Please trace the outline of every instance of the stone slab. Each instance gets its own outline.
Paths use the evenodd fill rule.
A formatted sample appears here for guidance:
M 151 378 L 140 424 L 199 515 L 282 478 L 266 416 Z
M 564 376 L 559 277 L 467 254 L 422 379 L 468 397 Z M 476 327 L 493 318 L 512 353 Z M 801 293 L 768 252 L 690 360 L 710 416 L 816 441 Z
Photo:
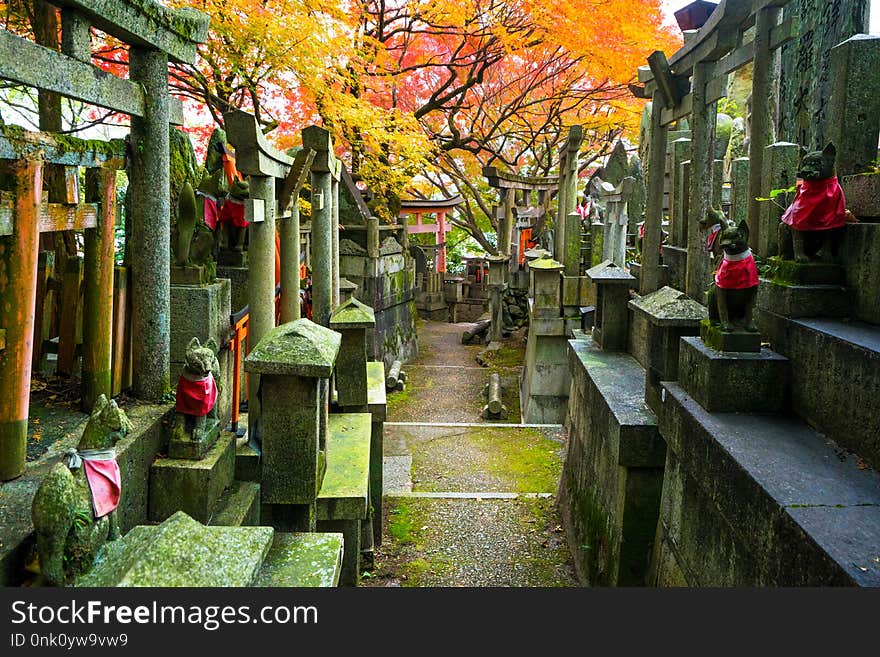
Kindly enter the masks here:
M 840 182 L 844 192 L 848 209 L 859 219 L 871 218 L 873 219 L 880 218 L 880 176 L 874 175 L 863 176 L 859 175 L 843 176 Z
M 669 445 L 660 523 L 661 545 L 674 545 L 673 568 L 663 564 L 657 578 L 662 582 L 674 570 L 691 586 L 785 586 L 880 585 L 880 567 L 865 563 L 868 553 L 876 551 L 877 526 L 880 521 L 880 474 L 859 467 L 859 460 L 795 418 L 776 414 L 708 413 L 679 384 L 669 383 L 660 428 Z
M 370 467 L 370 452 L 372 416 L 368 413 L 344 413 L 330 415 L 328 424 L 326 470 L 317 501 L 317 516 L 319 520 L 333 520 L 362 519 L 367 517 Z
M 846 284 L 851 293 L 852 309 L 853 317 L 862 321 L 880 325 L 880 287 L 880 223 L 871 223 L 863 222 L 858 224 L 847 224 L 842 249 L 846 272 Z M 873 176 L 879 180 L 880 176 Z
M 330 378 L 341 345 L 341 334 L 319 325 L 303 317 L 295 321 L 275 327 L 264 335 L 245 360 L 245 370 L 251 373 L 318 378 Z
M 847 317 L 850 310 L 849 294 L 846 288 L 838 285 L 786 285 L 762 278 L 759 285 L 756 303 L 756 311 L 768 311 L 780 315 L 793 318 L 806 317 Z
M 384 421 L 385 417 L 387 401 L 387 395 L 385 383 L 385 367 L 383 362 L 377 362 L 373 361 L 367 363 L 367 400 L 370 412 L 373 414 L 374 421 Z
M 678 376 L 683 388 L 709 412 L 779 412 L 785 409 L 788 399 L 789 363 L 787 358 L 765 347 L 758 353 L 718 351 L 706 345 L 698 337 L 681 337 Z
M 137 526 L 122 539 L 107 544 L 99 555 L 92 570 L 78 582 L 77 586 L 94 587 L 241 587 L 253 585 L 259 569 L 272 543 L 274 531 L 269 527 L 206 527 L 182 512 L 178 512 L 158 526 Z
M 667 274 L 666 281 L 669 286 L 676 289 L 681 290 L 685 289 L 686 285 L 687 257 L 687 249 L 683 247 L 679 247 L 668 245 L 662 245 L 662 255 L 663 263 L 666 267 Z
M 260 524 L 260 487 L 258 483 L 243 481 L 234 481 L 223 493 L 212 511 L 208 524 L 215 526 L 256 526 Z
M 200 522 L 206 522 L 214 506 L 224 490 L 233 481 L 235 465 L 235 441 L 231 435 L 224 434 L 203 460 L 196 461 L 180 459 L 160 458 L 155 461 L 150 470 L 149 505 L 149 519 L 156 522 L 165 520 L 178 511 L 183 511 Z
M 334 587 L 338 585 L 342 566 L 343 538 L 342 533 L 276 533 L 271 547 L 253 586 L 260 587 Z

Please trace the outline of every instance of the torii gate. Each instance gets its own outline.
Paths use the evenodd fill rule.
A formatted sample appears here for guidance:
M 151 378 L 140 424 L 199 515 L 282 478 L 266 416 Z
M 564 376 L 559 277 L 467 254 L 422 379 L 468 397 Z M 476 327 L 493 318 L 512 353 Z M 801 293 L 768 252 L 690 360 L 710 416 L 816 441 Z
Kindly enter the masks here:
M 446 234 L 452 230 L 452 225 L 446 222 L 446 216 L 465 201 L 462 196 L 458 195 L 450 198 L 442 199 L 412 199 L 402 200 L 399 217 L 408 233 L 433 233 L 435 237 L 434 243 L 438 248 L 436 271 L 442 273 L 446 273 Z M 423 214 L 435 214 L 437 223 L 428 224 L 422 223 Z M 408 215 L 415 215 L 417 221 L 414 225 L 407 222 Z

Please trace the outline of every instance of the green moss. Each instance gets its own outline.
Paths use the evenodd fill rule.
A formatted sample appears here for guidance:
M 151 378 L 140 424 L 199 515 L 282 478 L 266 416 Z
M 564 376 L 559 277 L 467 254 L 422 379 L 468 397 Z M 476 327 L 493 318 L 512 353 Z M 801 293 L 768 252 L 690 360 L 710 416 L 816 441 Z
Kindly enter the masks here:
M 409 545 L 414 543 L 414 522 L 412 510 L 409 504 L 404 501 L 400 501 L 389 511 L 388 522 L 388 533 L 399 545 Z
M 430 559 L 420 557 L 409 562 L 403 565 L 401 572 L 405 577 L 403 584 L 404 587 L 420 587 L 426 575 L 445 575 L 451 573 L 454 567 L 450 558 L 440 553 L 432 555 Z

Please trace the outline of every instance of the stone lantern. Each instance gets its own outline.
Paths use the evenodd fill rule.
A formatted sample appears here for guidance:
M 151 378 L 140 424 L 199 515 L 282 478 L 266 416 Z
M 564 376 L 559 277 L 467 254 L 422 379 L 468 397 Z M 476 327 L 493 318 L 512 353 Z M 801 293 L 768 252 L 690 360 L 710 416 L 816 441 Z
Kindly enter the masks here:
M 607 260 L 586 271 L 587 275 L 596 287 L 596 309 L 592 336 L 597 345 L 606 350 L 626 350 L 628 338 L 628 304 L 630 287 L 635 278 L 620 266 Z
M 341 345 L 337 363 L 335 380 L 337 393 L 337 402 L 341 408 L 355 410 L 351 407 L 366 407 L 368 400 L 367 363 L 367 333 L 377 325 L 373 309 L 354 298 L 349 298 L 333 312 L 330 318 L 330 328 L 341 333 Z
M 292 505 L 291 516 L 299 529 L 314 529 L 315 505 L 327 465 L 328 456 L 326 452 L 329 403 L 329 381 L 340 349 L 341 335 L 304 318 L 274 328 L 267 332 L 245 360 L 245 371 L 260 377 L 262 452 L 262 469 L 261 490 L 263 504 Z

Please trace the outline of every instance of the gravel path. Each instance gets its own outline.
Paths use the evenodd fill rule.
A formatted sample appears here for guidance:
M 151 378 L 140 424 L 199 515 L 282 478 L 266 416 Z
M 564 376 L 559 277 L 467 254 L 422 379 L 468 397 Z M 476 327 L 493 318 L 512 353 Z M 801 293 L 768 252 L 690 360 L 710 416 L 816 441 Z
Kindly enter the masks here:
M 486 369 L 475 362 L 483 347 L 460 345 L 460 334 L 468 325 L 426 322 L 419 325 L 420 353 L 418 360 L 403 367 L 408 375 L 406 392 L 389 394 L 389 411 L 385 434 L 386 501 L 383 544 L 376 554 L 376 568 L 362 579 L 364 586 L 577 586 L 554 498 L 565 451 L 565 435 L 560 427 L 495 426 L 479 417 L 484 402 L 480 394 L 492 371 L 500 372 L 505 389 L 505 403 L 513 412 L 501 421 L 516 424 L 519 419 L 517 385 L 525 344 L 511 339 Z M 480 494 L 502 494 L 506 499 L 485 498 Z M 436 423 L 468 423 L 464 426 L 436 426 Z

